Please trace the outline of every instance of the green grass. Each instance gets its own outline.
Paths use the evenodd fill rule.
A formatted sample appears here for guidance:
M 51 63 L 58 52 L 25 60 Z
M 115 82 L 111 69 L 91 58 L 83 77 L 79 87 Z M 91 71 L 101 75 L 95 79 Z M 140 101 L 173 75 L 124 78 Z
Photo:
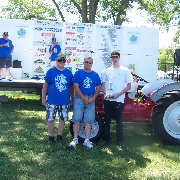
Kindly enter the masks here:
M 74 149 L 69 147 L 68 145 L 72 138 L 69 131 L 69 123 L 66 124 L 64 135 L 65 145 L 56 144 L 50 146 L 46 144 L 48 135 L 45 117 L 45 108 L 40 104 L 39 97 L 34 94 L 29 94 L 18 92 L 1 92 L 1 94 L 7 94 L 9 98 L 9 103 L 1 103 L 0 108 L 0 179 L 3 180 L 40 180 L 38 179 L 47 180 L 66 180 L 70 179 L 85 180 L 93 180 L 102 179 L 106 180 L 113 179 L 130 179 L 134 180 L 145 179 L 161 179 L 176 179 L 180 179 L 180 165 L 179 161 L 180 157 L 180 147 L 163 145 L 158 139 L 154 137 L 150 128 L 146 125 L 132 124 L 124 124 L 124 130 L 125 142 L 128 148 L 127 150 L 121 150 L 121 148 L 117 147 L 114 141 L 115 137 L 115 126 L 113 123 L 111 128 L 112 144 L 104 148 L 100 148 L 95 144 L 93 149 L 87 149 L 81 144 Z

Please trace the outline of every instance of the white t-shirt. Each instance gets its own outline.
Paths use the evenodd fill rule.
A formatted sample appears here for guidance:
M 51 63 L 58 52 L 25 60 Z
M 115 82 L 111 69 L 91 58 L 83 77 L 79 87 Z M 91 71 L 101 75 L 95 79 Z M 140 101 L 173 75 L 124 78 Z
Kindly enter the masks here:
M 105 89 L 107 93 L 113 95 L 117 93 L 120 93 L 125 87 L 126 89 L 127 84 L 132 82 L 133 80 L 130 70 L 128 68 L 121 66 L 118 68 L 116 68 L 110 67 L 104 70 L 101 77 L 102 82 L 105 82 Z M 116 99 L 110 99 L 110 101 L 115 101 L 124 103 L 125 94 L 123 94 Z

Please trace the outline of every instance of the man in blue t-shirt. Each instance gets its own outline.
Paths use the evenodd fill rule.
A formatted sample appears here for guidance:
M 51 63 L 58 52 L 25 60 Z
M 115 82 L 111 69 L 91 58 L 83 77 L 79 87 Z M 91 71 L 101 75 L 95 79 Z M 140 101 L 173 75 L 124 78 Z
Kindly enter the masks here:
M 51 68 L 52 67 L 56 66 L 56 58 L 61 51 L 61 49 L 60 45 L 57 44 L 56 39 L 57 38 L 52 38 L 52 44 L 49 49 L 49 53 L 51 54 L 50 59 L 51 63 L 50 61 Z
M 42 93 L 42 105 L 46 106 L 46 119 L 48 123 L 48 127 L 49 135 L 48 144 L 50 144 L 54 143 L 54 122 L 56 115 L 57 112 L 58 114 L 59 120 L 58 133 L 57 138 L 57 142 L 61 143 L 63 142 L 62 137 L 63 130 L 65 125 L 65 121 L 69 120 L 68 119 L 69 107 L 73 100 L 74 96 L 73 90 L 73 86 L 71 81 L 73 76 L 71 71 L 70 70 L 65 68 L 65 64 L 66 60 L 65 57 L 57 57 L 56 60 L 56 66 L 48 70 L 45 77 L 45 82 L 43 86 Z
M 9 34 L 7 33 L 9 32 L 4 32 L 2 36 L 4 37 L 2 38 L 0 38 L 0 80 L 2 80 L 3 67 L 4 69 L 6 66 L 6 78 L 10 80 L 8 81 L 12 81 L 13 79 L 10 69 L 12 68 L 12 53 L 14 49 L 14 45 L 13 45 L 11 40 L 8 39 Z
M 83 120 L 85 123 L 85 134 L 86 138 L 83 144 L 85 146 L 88 148 L 92 148 L 93 146 L 92 142 L 89 141 L 91 130 L 91 123 L 93 123 L 95 119 L 95 100 L 99 93 L 101 85 L 101 81 L 99 75 L 95 72 L 91 70 L 93 62 L 93 59 L 90 57 L 86 57 L 84 60 L 84 69 L 80 70 L 77 71 L 74 76 L 72 80 L 76 94 L 74 99 L 74 103 L 73 116 L 72 120 L 74 123 L 73 127 L 74 135 L 73 141 L 68 145 L 74 147 L 78 144 L 78 134 L 80 127 L 80 122 Z

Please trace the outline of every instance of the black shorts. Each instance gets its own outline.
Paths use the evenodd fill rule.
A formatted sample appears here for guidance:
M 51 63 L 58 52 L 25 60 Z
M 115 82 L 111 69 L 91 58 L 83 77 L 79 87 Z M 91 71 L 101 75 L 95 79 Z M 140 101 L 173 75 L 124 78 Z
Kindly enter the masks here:
M 6 68 L 12 67 L 12 57 L 0 57 L 0 68 L 3 68 L 8 67 Z

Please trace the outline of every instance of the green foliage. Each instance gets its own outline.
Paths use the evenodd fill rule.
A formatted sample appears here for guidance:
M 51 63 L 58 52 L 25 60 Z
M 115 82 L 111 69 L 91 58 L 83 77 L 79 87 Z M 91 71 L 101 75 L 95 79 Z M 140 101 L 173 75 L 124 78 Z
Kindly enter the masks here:
M 158 61 L 158 69 L 161 70 L 165 71 L 166 70 L 171 70 L 173 68 L 174 58 L 174 51 L 172 47 L 170 48 L 164 48 L 159 50 Z
M 102 6 L 102 10 L 103 14 L 99 16 L 102 17 L 104 22 L 106 22 L 110 19 L 113 19 L 114 23 L 112 24 L 121 25 L 122 25 L 122 22 L 126 20 L 127 10 L 129 10 L 133 8 L 132 2 L 134 1 L 128 0 L 119 0 L 121 1 L 113 0 L 106 0 L 108 1 L 101 0 L 100 3 L 101 8 Z
M 69 143 L 72 139 L 69 130 L 69 123 L 66 123 L 64 134 L 65 145 L 61 145 L 57 143 L 51 146 L 46 144 L 48 135 L 45 117 L 45 108 L 40 105 L 39 98 L 37 95 L 18 92 L 1 92 L 1 94 L 7 94 L 9 98 L 9 102 L 0 104 L 0 172 L 0 179 L 15 180 L 21 180 L 28 179 L 35 180 L 39 179 L 46 180 L 44 179 L 54 180 L 58 179 L 63 180 L 68 180 L 72 179 L 77 180 L 87 180 L 111 179 L 115 180 L 122 179 L 136 180 L 143 179 L 165 179 L 169 180 L 174 179 L 179 179 L 180 169 L 179 159 L 180 149 L 178 146 L 170 146 L 164 145 L 157 139 L 153 136 L 152 131 L 148 126 L 141 124 L 125 124 L 124 127 L 125 141 L 128 148 L 127 150 L 123 150 L 117 146 L 114 141 L 115 137 L 115 124 L 111 123 L 111 131 L 112 141 L 109 146 L 102 148 L 99 147 L 95 144 L 93 149 L 88 149 L 81 144 L 78 145 L 75 149 L 68 146 Z
M 72 0 L 53 0 L 49 1 L 39 0 L 10 0 L 7 6 L 2 8 L 2 17 L 8 18 L 27 19 L 55 19 L 65 21 L 66 19 L 67 13 L 71 14 L 73 20 L 73 15 L 79 16 L 79 21 L 86 23 L 95 23 L 95 21 L 101 19 L 105 22 L 111 20 L 114 22 L 111 24 L 122 25 L 123 21 L 129 21 L 126 17 L 128 10 L 134 9 L 134 3 L 138 4 L 140 9 L 147 11 L 149 15 L 149 20 L 153 23 L 167 28 L 168 29 L 171 25 L 175 25 L 180 26 L 180 12 L 179 14 L 180 5 L 179 0 L 118 0 Z M 49 4 L 45 3 L 48 2 Z
M 8 4 L 4 7 L 2 8 L 3 16 L 4 18 L 27 19 L 25 20 L 31 19 L 35 19 L 44 20 L 49 19 L 53 17 L 55 17 L 55 10 L 50 6 L 46 3 L 44 3 L 44 0 L 34 0 L 30 1 L 26 0 L 10 0 Z
M 171 25 L 178 25 L 180 28 L 180 12 L 179 14 L 180 6 L 180 2 L 177 0 L 143 0 L 141 1 L 140 2 L 140 8 L 146 10 L 150 16 L 150 21 L 155 24 L 157 24 L 168 29 Z
M 174 55 L 175 49 L 180 49 L 180 31 L 178 30 L 175 35 L 173 39 L 173 44 L 167 48 L 163 48 L 159 50 L 158 61 L 158 69 L 161 70 L 165 71 L 165 70 L 169 71 L 167 70 L 172 70 L 173 68 L 174 59 Z
M 178 30 L 175 35 L 173 39 L 174 45 L 176 49 L 180 49 L 180 30 Z

